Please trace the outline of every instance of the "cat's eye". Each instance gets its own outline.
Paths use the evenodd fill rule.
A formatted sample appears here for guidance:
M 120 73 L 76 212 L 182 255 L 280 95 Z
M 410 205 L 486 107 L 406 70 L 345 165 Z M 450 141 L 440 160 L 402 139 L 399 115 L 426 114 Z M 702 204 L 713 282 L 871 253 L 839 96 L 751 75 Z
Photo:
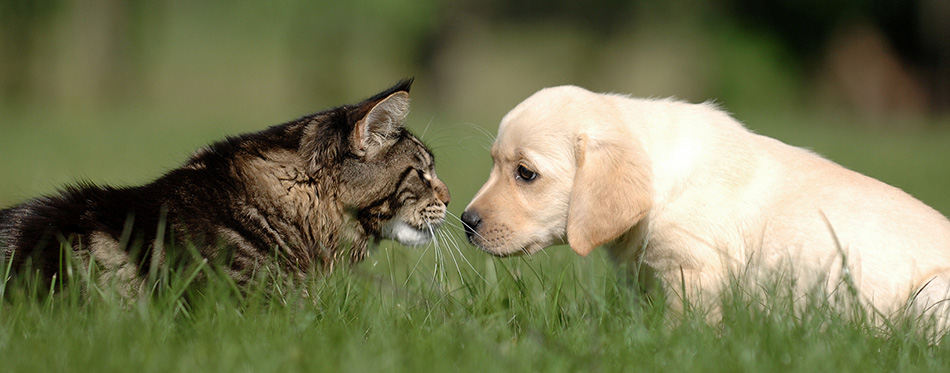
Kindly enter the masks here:
M 531 182 L 537 178 L 537 173 L 529 169 L 523 164 L 519 164 L 519 165 L 516 171 L 516 176 L 517 178 L 527 182 Z
M 426 176 L 424 171 L 420 169 L 417 169 L 417 173 L 419 177 L 427 186 L 431 186 L 431 182 L 430 181 Z

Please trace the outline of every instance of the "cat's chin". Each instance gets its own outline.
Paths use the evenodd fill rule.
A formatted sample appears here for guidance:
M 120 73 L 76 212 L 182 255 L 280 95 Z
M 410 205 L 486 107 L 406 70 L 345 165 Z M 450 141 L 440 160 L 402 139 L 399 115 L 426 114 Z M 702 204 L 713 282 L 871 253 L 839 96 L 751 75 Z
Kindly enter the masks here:
M 402 221 L 397 219 L 391 221 L 386 223 L 382 228 L 382 237 L 394 240 L 404 245 L 411 246 L 421 246 L 430 242 L 434 235 L 430 231 L 417 229 Z

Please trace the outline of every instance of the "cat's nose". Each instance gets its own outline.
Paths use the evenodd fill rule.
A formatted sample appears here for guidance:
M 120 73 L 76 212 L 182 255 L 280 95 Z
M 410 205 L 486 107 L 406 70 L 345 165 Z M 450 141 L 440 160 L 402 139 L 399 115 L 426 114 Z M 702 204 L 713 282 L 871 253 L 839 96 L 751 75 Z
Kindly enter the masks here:
M 445 184 L 439 180 L 436 180 L 435 187 L 434 186 L 436 198 L 443 202 L 446 206 L 451 202 L 451 196 L 449 190 Z
M 476 234 L 476 232 L 482 220 L 478 213 L 473 210 L 466 210 L 461 216 L 461 220 L 465 228 L 466 234 L 470 241 L 471 237 Z

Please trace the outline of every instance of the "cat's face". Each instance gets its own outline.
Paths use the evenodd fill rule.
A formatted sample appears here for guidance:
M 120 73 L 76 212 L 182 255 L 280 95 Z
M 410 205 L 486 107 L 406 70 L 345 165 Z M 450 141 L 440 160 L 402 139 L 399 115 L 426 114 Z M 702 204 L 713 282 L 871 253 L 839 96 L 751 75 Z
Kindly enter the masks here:
M 347 108 L 347 130 L 339 133 L 345 136 L 344 146 L 337 150 L 340 162 L 340 201 L 347 212 L 356 219 L 366 232 L 374 237 L 392 239 L 406 245 L 416 246 L 426 244 L 434 237 L 436 229 L 445 221 L 446 207 L 450 200 L 449 188 L 437 177 L 433 156 L 427 147 L 402 126 L 409 109 L 408 87 L 385 92 L 356 106 Z
M 445 221 L 446 209 L 450 196 L 447 186 L 437 177 L 432 154 L 416 139 L 409 135 L 393 147 L 393 153 L 409 162 L 390 169 L 390 177 L 396 174 L 400 175 L 391 205 L 395 210 L 394 217 L 382 225 L 382 236 L 412 246 L 423 245 L 433 238 L 435 230 Z

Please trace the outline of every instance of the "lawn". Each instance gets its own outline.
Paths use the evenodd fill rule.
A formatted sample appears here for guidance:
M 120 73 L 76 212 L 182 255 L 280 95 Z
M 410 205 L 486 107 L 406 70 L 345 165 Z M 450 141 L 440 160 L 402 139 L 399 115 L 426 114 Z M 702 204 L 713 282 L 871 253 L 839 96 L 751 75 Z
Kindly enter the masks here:
M 240 295 L 221 282 L 185 291 L 186 274 L 176 274 L 159 295 L 142 300 L 122 301 L 106 288 L 83 295 L 72 286 L 52 298 L 22 295 L 11 285 L 2 287 L 7 294 L 0 306 L 0 367 L 9 372 L 56 371 L 421 371 L 941 371 L 950 370 L 950 345 L 931 345 L 904 323 L 886 331 L 832 312 L 822 303 L 794 312 L 781 291 L 756 301 L 723 299 L 723 321 L 707 324 L 701 310 L 673 316 L 659 305 L 642 300 L 623 273 L 618 273 L 601 250 L 583 259 L 561 246 L 527 258 L 497 259 L 477 251 L 461 239 L 456 222 L 444 227 L 438 244 L 410 249 L 386 241 L 363 263 L 289 288 L 255 289 Z M 247 117 L 243 113 L 168 115 L 165 110 L 149 109 L 93 114 L 25 110 L 1 112 L 4 133 L 0 140 L 0 204 L 6 206 L 55 189 L 60 184 L 80 179 L 117 184 L 143 183 L 182 162 L 194 148 L 220 137 L 291 119 L 282 107 Z M 813 149 L 845 165 L 903 188 L 945 213 L 950 213 L 949 126 L 916 131 L 870 130 L 847 120 L 739 115 L 758 132 Z M 498 117 L 470 123 L 423 110 L 410 115 L 411 128 L 435 150 L 439 175 L 453 191 L 452 211 L 457 217 L 487 175 L 490 161 L 487 151 Z M 298 296 L 304 288 L 311 296 Z

